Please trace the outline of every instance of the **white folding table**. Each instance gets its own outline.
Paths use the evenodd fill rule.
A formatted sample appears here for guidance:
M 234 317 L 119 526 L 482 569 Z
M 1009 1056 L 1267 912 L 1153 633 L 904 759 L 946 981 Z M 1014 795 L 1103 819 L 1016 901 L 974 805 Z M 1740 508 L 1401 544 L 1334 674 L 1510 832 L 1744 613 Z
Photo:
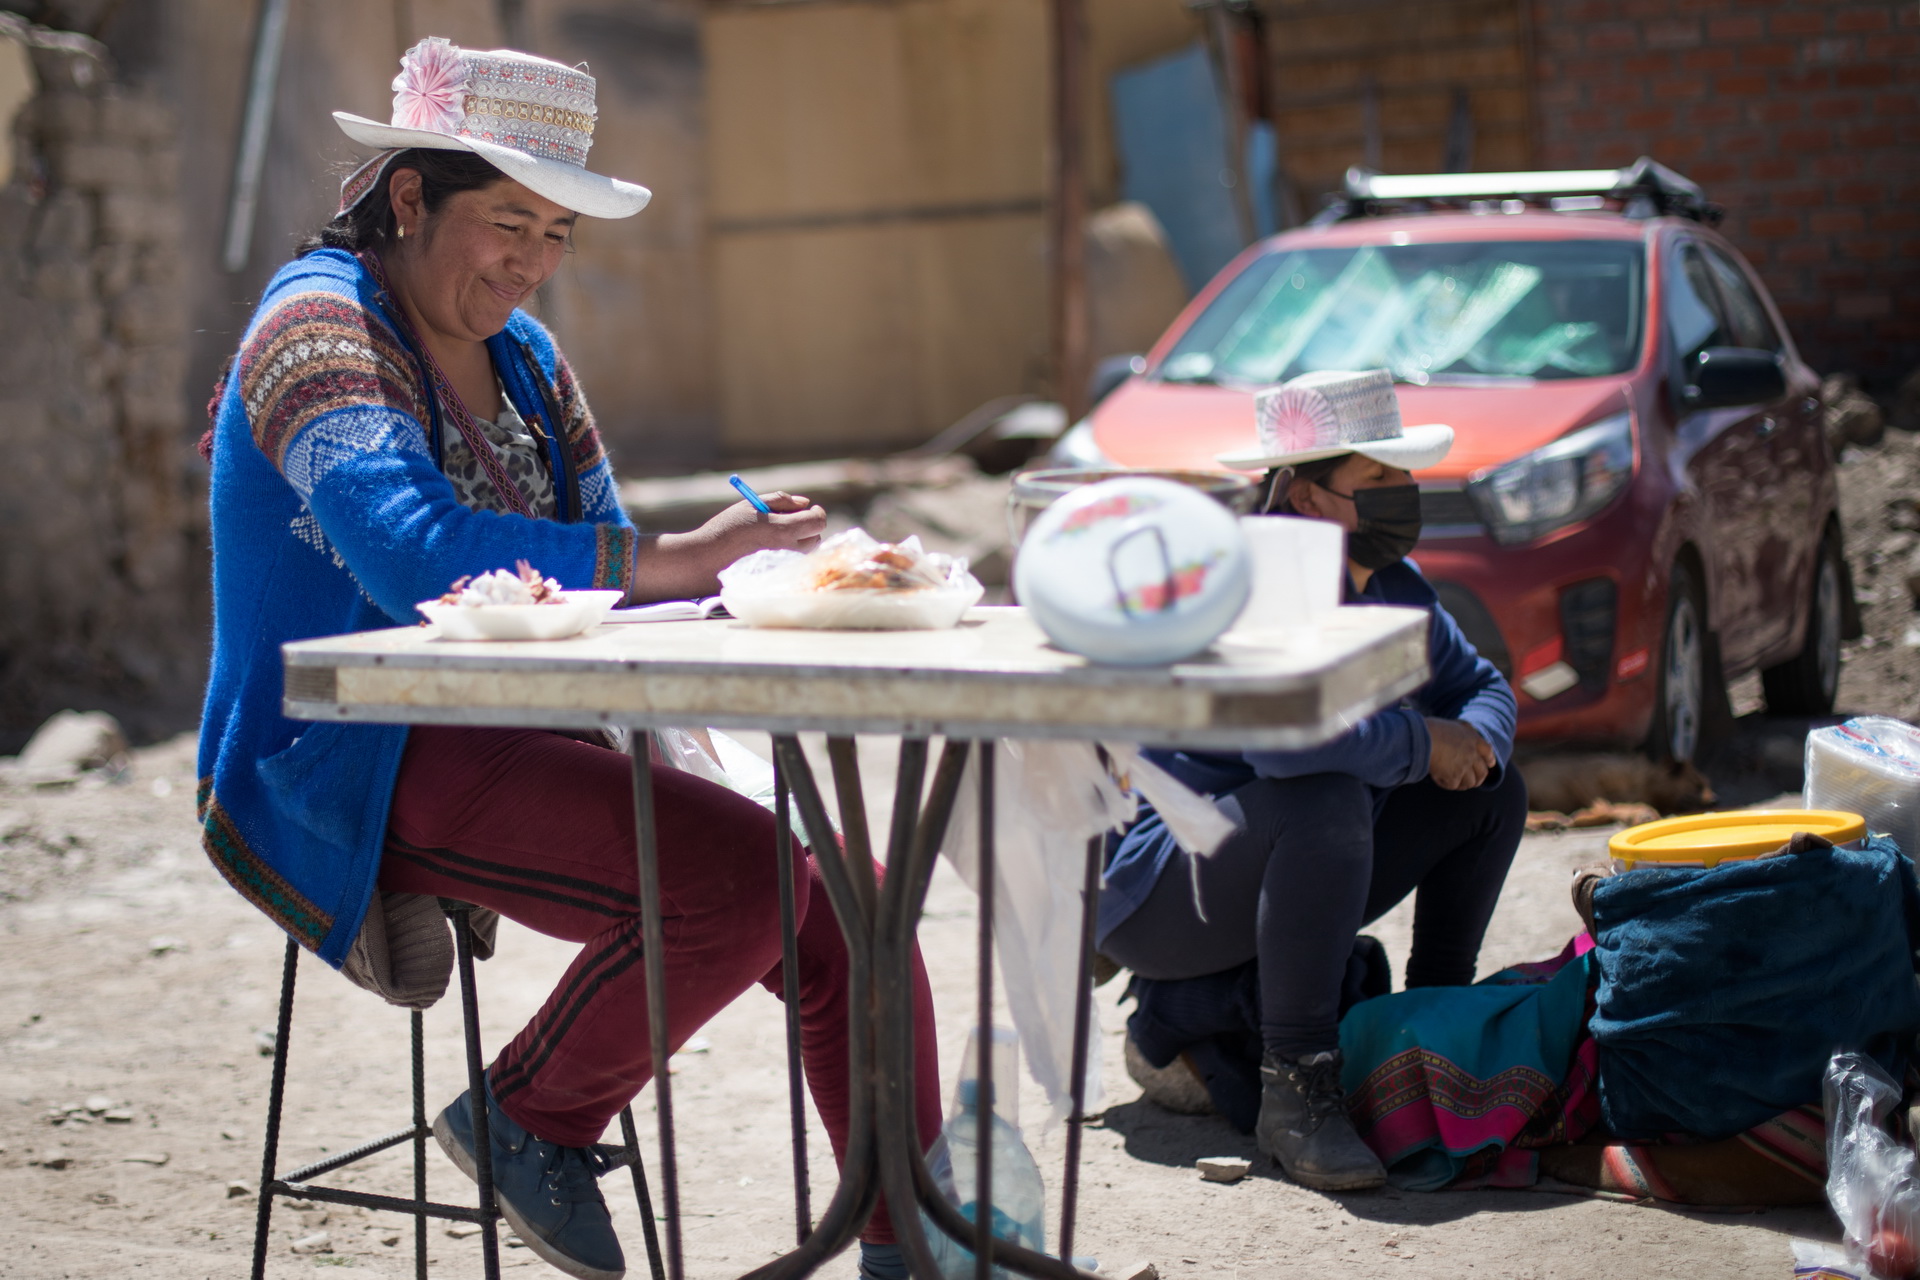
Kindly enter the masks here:
M 908 957 L 916 924 L 969 752 L 978 750 L 981 857 L 980 1024 L 990 1022 L 995 738 L 1060 738 L 1227 750 L 1313 746 L 1412 691 L 1427 679 L 1427 613 L 1399 607 L 1341 607 L 1315 628 L 1284 636 L 1226 637 L 1198 660 L 1155 667 L 1103 667 L 1053 648 L 1021 608 L 977 608 L 953 631 L 873 632 L 757 630 L 731 620 L 607 625 L 569 641 L 444 642 L 427 626 L 314 639 L 284 646 L 286 715 L 305 720 L 562 728 L 703 726 L 763 730 L 774 736 L 787 989 L 794 989 L 796 964 L 786 801 L 794 799 L 850 950 L 853 1018 L 850 1145 L 834 1198 L 816 1222 L 809 1211 L 795 1005 L 788 1003 L 788 1031 L 798 1247 L 751 1275 L 780 1280 L 809 1273 L 858 1235 L 882 1190 L 915 1275 L 935 1280 L 915 1202 L 940 1229 L 974 1251 L 980 1280 L 994 1267 L 1059 1280 L 1083 1277 L 1071 1264 L 1087 1026 L 1077 1026 L 1058 1258 L 990 1238 L 991 1214 L 969 1223 L 932 1185 L 910 1103 L 911 1025 Z M 677 1180 L 665 1016 L 663 942 L 651 777 L 644 737 L 636 734 L 632 769 L 666 1244 L 664 1263 L 650 1247 L 656 1279 L 683 1280 Z M 876 878 L 852 734 L 902 736 L 883 890 Z M 824 731 L 845 830 L 842 852 L 797 733 Z M 1103 841 L 1088 844 L 1082 935 L 1081 991 L 1089 988 L 1094 907 Z M 931 737 L 946 739 L 931 788 L 924 787 Z M 978 1197 L 990 1204 L 991 1161 L 981 1148 Z M 991 1035 L 981 1034 L 981 1077 L 991 1079 Z

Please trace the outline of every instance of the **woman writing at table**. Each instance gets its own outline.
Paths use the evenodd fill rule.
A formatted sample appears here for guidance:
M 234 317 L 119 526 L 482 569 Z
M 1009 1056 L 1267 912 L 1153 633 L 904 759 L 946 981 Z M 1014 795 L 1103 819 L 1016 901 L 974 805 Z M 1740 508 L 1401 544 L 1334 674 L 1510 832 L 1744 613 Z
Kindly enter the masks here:
M 453 580 L 526 560 L 569 588 L 619 588 L 633 602 L 713 593 L 718 569 L 759 548 L 807 548 L 820 538 L 825 515 L 803 498 L 769 494 L 765 515 L 740 502 L 689 534 L 638 534 L 625 514 L 590 411 L 566 361 L 544 327 L 518 308 L 557 270 L 581 215 L 620 219 L 640 211 L 650 193 L 584 168 L 594 120 L 594 80 L 577 70 L 511 51 L 472 52 L 433 38 L 405 54 L 390 125 L 337 113 L 348 136 L 381 152 L 346 181 L 339 213 L 268 286 L 216 399 L 209 437 L 216 636 L 200 746 L 201 804 L 208 855 L 234 886 L 322 959 L 341 967 L 382 892 L 446 896 L 494 910 L 545 934 L 584 944 L 560 985 L 487 1071 L 493 1173 L 506 1216 L 533 1251 L 572 1276 L 609 1280 L 625 1272 L 588 1148 L 652 1075 L 641 953 L 630 764 L 624 754 L 547 731 L 297 723 L 280 715 L 284 641 L 416 622 L 414 602 L 439 596 Z M 781 995 L 775 827 L 767 811 L 728 790 L 658 765 L 654 771 L 671 1045 L 676 1047 L 756 980 Z M 810 858 L 796 861 L 801 990 L 802 1048 L 810 1088 L 838 1155 L 844 1157 L 849 1104 L 847 952 Z M 916 956 L 917 1118 L 929 1138 L 940 1126 L 930 994 Z M 472 1175 L 474 1098 L 462 1093 L 438 1118 L 434 1133 L 455 1163 Z M 904 1274 L 883 1204 L 864 1232 L 862 1272 L 884 1280 Z
M 1330 1192 L 1380 1186 L 1386 1171 L 1356 1133 L 1344 1109 L 1338 1027 L 1342 992 L 1359 929 L 1415 893 L 1414 938 L 1406 976 L 1408 987 L 1471 984 L 1480 945 L 1524 827 L 1527 797 L 1519 773 L 1507 768 L 1517 708 L 1505 678 L 1471 647 L 1408 556 L 1420 535 L 1419 494 L 1409 472 L 1439 463 L 1452 444 L 1450 427 L 1402 428 L 1390 376 L 1379 372 L 1311 374 L 1256 398 L 1259 446 L 1219 460 L 1241 470 L 1267 469 L 1269 511 L 1336 522 L 1348 532 L 1346 603 L 1414 606 L 1429 611 L 1429 682 L 1400 704 L 1369 716 L 1323 747 L 1291 751 L 1153 752 L 1154 759 L 1197 791 L 1210 795 L 1239 828 L 1213 855 L 1193 861 L 1191 881 L 1162 819 L 1148 809 L 1123 837 L 1108 864 L 1097 931 L 1101 953 L 1145 979 L 1172 984 L 1256 963 L 1262 1087 L 1255 1133 L 1260 1146 L 1298 1183 Z M 1186 1009 L 1181 1014 L 1205 1022 L 1211 1011 Z

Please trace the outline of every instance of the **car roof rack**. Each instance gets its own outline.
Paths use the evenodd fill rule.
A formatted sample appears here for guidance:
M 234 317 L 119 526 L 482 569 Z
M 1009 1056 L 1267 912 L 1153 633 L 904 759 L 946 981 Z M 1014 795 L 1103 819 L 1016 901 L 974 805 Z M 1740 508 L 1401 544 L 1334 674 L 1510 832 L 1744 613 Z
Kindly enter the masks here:
M 1645 156 L 1623 168 L 1523 172 L 1384 175 L 1358 165 L 1346 170 L 1344 194 L 1329 195 L 1326 207 L 1312 220 L 1316 226 L 1366 217 L 1468 206 L 1509 205 L 1544 200 L 1556 211 L 1585 211 L 1607 207 L 1608 201 L 1619 201 L 1621 214 L 1630 218 L 1677 216 L 1716 226 L 1724 215 L 1723 207 L 1707 200 L 1698 184 Z

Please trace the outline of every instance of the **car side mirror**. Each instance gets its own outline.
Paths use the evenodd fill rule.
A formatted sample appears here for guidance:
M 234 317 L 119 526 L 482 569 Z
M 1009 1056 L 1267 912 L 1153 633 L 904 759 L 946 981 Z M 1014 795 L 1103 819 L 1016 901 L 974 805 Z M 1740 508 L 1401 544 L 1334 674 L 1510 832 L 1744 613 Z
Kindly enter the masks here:
M 1683 393 L 1688 409 L 1703 409 L 1768 403 L 1785 397 L 1788 384 L 1779 354 L 1762 350 L 1728 347 L 1712 347 L 1701 351 L 1692 363 L 1691 376 Z

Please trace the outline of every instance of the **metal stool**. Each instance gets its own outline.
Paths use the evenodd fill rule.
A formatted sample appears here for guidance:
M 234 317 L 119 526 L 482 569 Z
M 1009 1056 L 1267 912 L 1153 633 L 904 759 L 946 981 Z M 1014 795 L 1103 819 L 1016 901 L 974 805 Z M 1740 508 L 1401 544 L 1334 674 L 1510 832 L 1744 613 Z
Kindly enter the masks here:
M 415 1269 L 418 1280 L 428 1277 L 427 1224 L 429 1217 L 480 1225 L 485 1280 L 499 1280 L 499 1243 L 494 1223 L 501 1217 L 492 1180 L 488 1108 L 483 1105 L 473 1108 L 478 1201 L 475 1207 L 434 1202 L 426 1199 L 426 1151 L 431 1129 L 425 1110 L 423 1014 L 410 1010 L 412 1065 L 412 1125 L 275 1177 L 299 945 L 290 937 L 286 946 L 264 1146 L 252 1270 L 252 1280 L 264 1280 L 274 1197 L 296 1198 L 408 1214 L 415 1219 Z M 413 1143 L 414 1196 L 405 1199 L 313 1184 L 308 1181 L 408 1141 Z M 470 904 L 441 899 L 454 933 L 469 1086 L 475 1099 L 485 1098 L 474 975 Z M 654 1280 L 664 1280 L 664 1267 L 630 1105 L 620 1113 L 623 1146 L 599 1145 L 610 1169 L 630 1167 Z

